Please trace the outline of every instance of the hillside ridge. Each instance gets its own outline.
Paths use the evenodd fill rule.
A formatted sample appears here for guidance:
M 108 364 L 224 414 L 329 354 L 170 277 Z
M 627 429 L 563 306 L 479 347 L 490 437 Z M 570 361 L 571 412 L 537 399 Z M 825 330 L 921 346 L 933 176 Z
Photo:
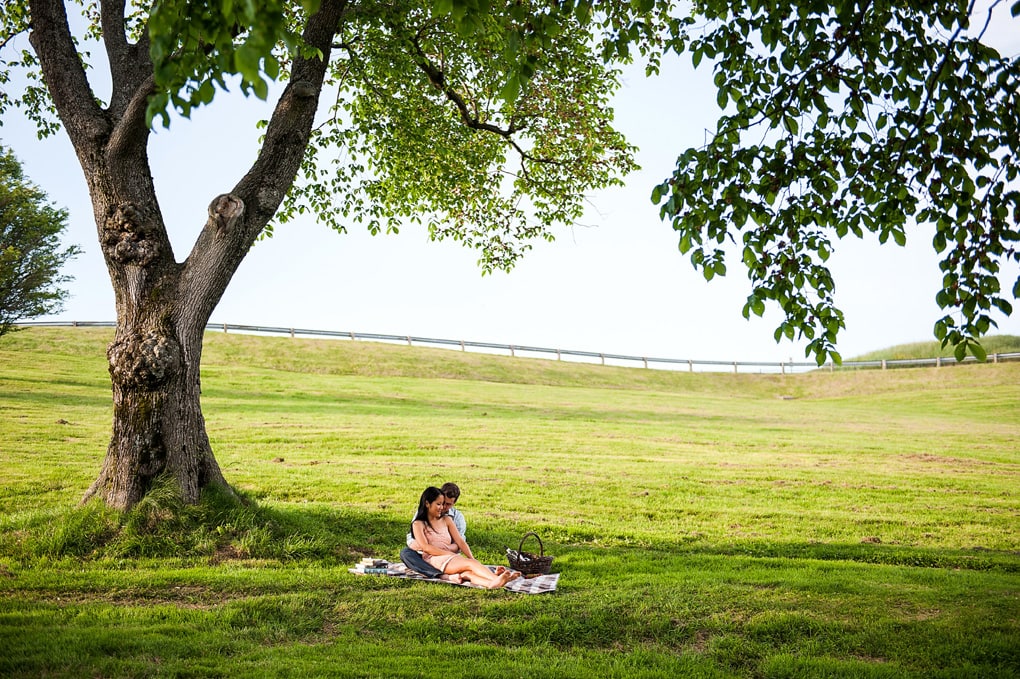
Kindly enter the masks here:
M 672 371 L 599 365 L 370 342 L 259 336 L 208 332 L 204 341 L 203 372 L 268 370 L 313 375 L 363 378 L 457 380 L 556 387 L 597 388 L 745 396 L 749 398 L 817 398 L 938 389 L 967 389 L 1020 384 L 1020 363 L 978 364 L 937 368 L 928 367 L 891 370 L 819 370 L 795 375 Z M 87 373 L 107 381 L 106 348 L 114 336 L 111 328 L 74 328 L 30 327 L 0 338 L 0 364 L 48 366 L 55 354 L 67 355 L 76 374 Z

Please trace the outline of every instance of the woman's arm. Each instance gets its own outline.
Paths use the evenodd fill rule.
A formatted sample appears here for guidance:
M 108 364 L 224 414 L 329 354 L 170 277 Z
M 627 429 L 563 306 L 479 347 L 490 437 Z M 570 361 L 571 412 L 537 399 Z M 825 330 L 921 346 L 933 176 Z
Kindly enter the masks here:
M 457 544 L 463 555 L 469 558 L 474 558 L 468 545 L 458 529 L 455 523 L 451 517 L 447 516 L 444 517 L 449 527 L 451 537 L 455 544 Z

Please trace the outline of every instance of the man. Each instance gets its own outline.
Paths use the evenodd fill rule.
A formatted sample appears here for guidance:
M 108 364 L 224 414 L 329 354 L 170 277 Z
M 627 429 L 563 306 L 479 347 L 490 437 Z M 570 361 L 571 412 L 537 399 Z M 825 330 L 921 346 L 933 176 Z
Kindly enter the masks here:
M 458 486 L 451 482 L 447 482 L 439 489 L 446 498 L 446 515 L 450 516 L 461 535 L 466 538 L 466 520 L 463 514 L 454 507 L 460 495 L 460 490 Z
M 442 572 L 425 562 L 420 553 L 419 548 L 411 532 L 406 535 L 406 546 L 401 549 L 400 556 L 401 561 L 410 569 L 432 578 L 436 577 L 445 578 Z M 445 498 L 444 515 L 450 516 L 459 532 L 464 536 L 466 531 L 466 520 L 463 514 L 454 507 L 460 496 L 460 488 L 452 482 L 447 482 L 439 489 Z

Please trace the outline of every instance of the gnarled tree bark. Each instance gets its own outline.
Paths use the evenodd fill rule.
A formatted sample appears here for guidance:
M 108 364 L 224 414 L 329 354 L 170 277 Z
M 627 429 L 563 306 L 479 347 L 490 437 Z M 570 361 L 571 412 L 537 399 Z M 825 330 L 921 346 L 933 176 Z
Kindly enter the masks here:
M 31 0 L 32 25 L 31 43 L 39 58 L 47 87 L 81 164 L 90 192 L 100 243 L 116 295 L 117 335 L 107 350 L 114 402 L 112 437 L 102 469 L 82 501 L 97 496 L 113 508 L 128 509 L 142 499 L 156 478 L 167 474 L 175 479 L 186 502 L 197 502 L 203 488 L 213 485 L 229 488 L 212 453 L 200 404 L 200 367 L 203 335 L 207 322 L 246 253 L 276 211 L 295 178 L 310 135 L 333 39 L 341 25 L 345 1 L 323 0 L 319 11 L 310 18 L 303 34 L 307 44 L 322 51 L 323 59 L 295 57 L 289 84 L 275 107 L 260 155 L 247 174 L 231 190 L 211 200 L 208 219 L 186 261 L 176 262 L 154 189 L 147 154 L 149 131 L 145 119 L 146 102 L 155 89 L 147 39 L 130 42 L 125 31 L 125 0 L 101 1 L 102 29 L 114 86 L 109 105 L 103 109 L 97 102 L 75 48 L 62 0 Z

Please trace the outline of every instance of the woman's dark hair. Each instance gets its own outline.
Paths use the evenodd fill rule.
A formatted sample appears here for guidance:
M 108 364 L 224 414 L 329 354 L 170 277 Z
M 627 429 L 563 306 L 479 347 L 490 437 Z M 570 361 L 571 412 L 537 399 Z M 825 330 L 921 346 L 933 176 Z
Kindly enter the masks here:
M 420 498 L 418 508 L 413 521 L 422 521 L 428 524 L 428 505 L 432 503 L 443 494 L 439 488 L 430 486 L 424 490 Z

